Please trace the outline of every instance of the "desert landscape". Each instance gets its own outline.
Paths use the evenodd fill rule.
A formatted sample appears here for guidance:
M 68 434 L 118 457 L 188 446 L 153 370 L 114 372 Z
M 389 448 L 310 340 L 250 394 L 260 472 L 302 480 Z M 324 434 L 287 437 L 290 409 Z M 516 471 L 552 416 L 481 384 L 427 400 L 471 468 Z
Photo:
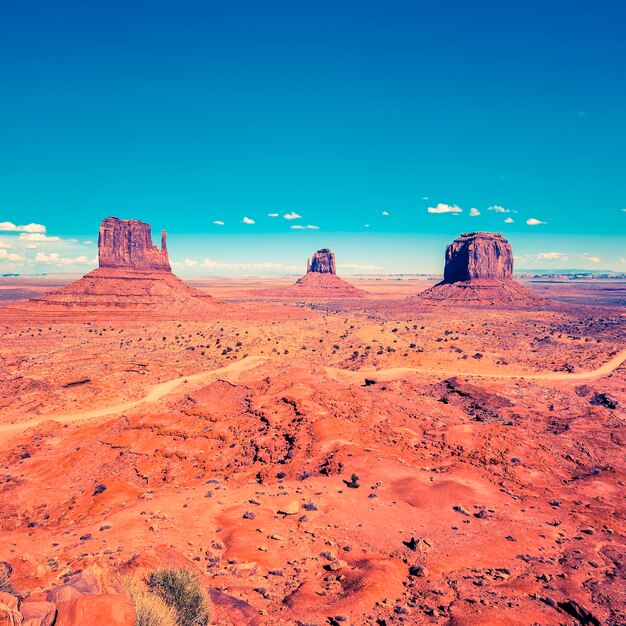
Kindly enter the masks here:
M 153 245 L 149 224 L 109 217 L 100 226 L 99 267 L 79 280 L 11 277 L 3 280 L 0 313 L 0 623 L 36 626 L 95 624 L 354 625 L 431 624 L 463 626 L 514 625 L 618 625 L 626 623 L 625 456 L 626 350 L 623 281 L 587 283 L 514 280 L 512 246 L 498 233 L 466 232 L 447 247 L 442 277 L 339 277 L 332 249 L 303 250 L 303 261 L 312 255 L 303 278 L 198 278 L 184 282 L 171 271 L 164 232 L 160 249 Z M 146 619 L 146 599 L 157 595 L 159 571 L 184 572 L 200 585 L 193 619 L 168 614 Z

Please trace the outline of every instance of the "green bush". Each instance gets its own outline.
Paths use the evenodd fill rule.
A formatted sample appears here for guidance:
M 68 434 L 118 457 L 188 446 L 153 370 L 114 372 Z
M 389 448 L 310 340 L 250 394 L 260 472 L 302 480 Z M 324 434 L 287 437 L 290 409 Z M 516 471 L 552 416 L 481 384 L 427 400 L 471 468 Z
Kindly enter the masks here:
M 208 600 L 204 589 L 197 575 L 189 570 L 181 568 L 173 568 L 152 572 L 146 581 L 150 590 L 161 598 L 167 605 L 175 610 L 178 618 L 177 626 L 207 626 L 209 622 Z

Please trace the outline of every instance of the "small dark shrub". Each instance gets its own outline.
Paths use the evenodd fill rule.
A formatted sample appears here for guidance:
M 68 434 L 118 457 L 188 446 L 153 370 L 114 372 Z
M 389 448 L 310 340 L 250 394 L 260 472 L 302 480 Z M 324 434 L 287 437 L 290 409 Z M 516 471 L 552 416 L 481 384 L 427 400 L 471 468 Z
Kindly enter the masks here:
M 344 481 L 349 488 L 358 489 L 360 486 L 358 474 L 354 473 L 351 476 L 351 480 L 349 481 Z

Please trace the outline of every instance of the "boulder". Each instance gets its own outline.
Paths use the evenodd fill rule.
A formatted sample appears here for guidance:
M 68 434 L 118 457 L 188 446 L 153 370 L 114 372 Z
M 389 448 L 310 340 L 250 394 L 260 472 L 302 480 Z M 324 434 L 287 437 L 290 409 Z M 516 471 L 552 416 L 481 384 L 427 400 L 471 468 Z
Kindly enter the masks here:
M 7 592 L 0 592 L 0 608 L 5 607 L 12 610 L 17 609 L 19 604 L 19 599 L 15 596 Z
M 15 596 L 6 592 L 0 592 L 0 626 L 13 626 L 17 624 L 21 624 L 21 616 L 18 610 L 19 604 L 19 599 Z
M 110 626 L 135 626 L 136 615 L 130 599 L 123 595 L 117 594 L 107 595 L 84 595 L 58 605 L 58 612 L 55 626 L 95 626 L 100 624 Z
M 36 602 L 26 601 L 21 604 L 20 611 L 24 620 L 21 626 L 52 626 L 55 622 L 57 612 L 55 604 L 48 602 Z
M 153 244 L 150 225 L 138 220 L 121 220 L 115 217 L 109 217 L 102 221 L 99 232 L 98 247 L 100 267 L 171 271 L 166 244 L 166 232 L 162 230 L 161 249 Z

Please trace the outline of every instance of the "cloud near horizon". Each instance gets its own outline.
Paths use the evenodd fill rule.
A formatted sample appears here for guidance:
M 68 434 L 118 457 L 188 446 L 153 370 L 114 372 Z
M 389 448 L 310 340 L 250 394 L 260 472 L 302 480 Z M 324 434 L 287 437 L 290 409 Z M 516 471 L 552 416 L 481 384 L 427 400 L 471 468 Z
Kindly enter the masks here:
M 0 261 L 19 262 L 25 260 L 25 257 L 13 252 L 8 252 L 6 248 L 0 247 Z
M 538 260 L 568 260 L 568 255 L 564 253 L 558 252 L 542 252 L 537 254 L 535 258 Z
M 540 225 L 546 224 L 547 222 L 539 220 L 535 218 L 530 218 L 526 220 L 526 224 L 531 226 Z
M 85 255 L 81 255 L 74 257 L 62 257 L 59 253 L 55 252 L 50 253 L 38 252 L 35 257 L 33 262 L 35 263 L 59 265 L 71 265 L 94 264 L 98 262 L 97 257 L 90 259 Z
M 43 224 L 32 223 L 24 225 L 17 225 L 11 222 L 0 222 L 0 231 L 5 232 L 14 232 L 37 233 L 46 233 L 46 228 Z
M 319 230 L 319 226 L 311 225 L 310 224 L 305 226 L 303 225 L 295 225 L 291 226 L 291 229 L 296 230 Z
M 59 241 L 62 239 L 57 236 L 50 236 L 40 233 L 30 233 L 22 232 L 19 236 L 20 240 L 41 242 L 46 241 Z

